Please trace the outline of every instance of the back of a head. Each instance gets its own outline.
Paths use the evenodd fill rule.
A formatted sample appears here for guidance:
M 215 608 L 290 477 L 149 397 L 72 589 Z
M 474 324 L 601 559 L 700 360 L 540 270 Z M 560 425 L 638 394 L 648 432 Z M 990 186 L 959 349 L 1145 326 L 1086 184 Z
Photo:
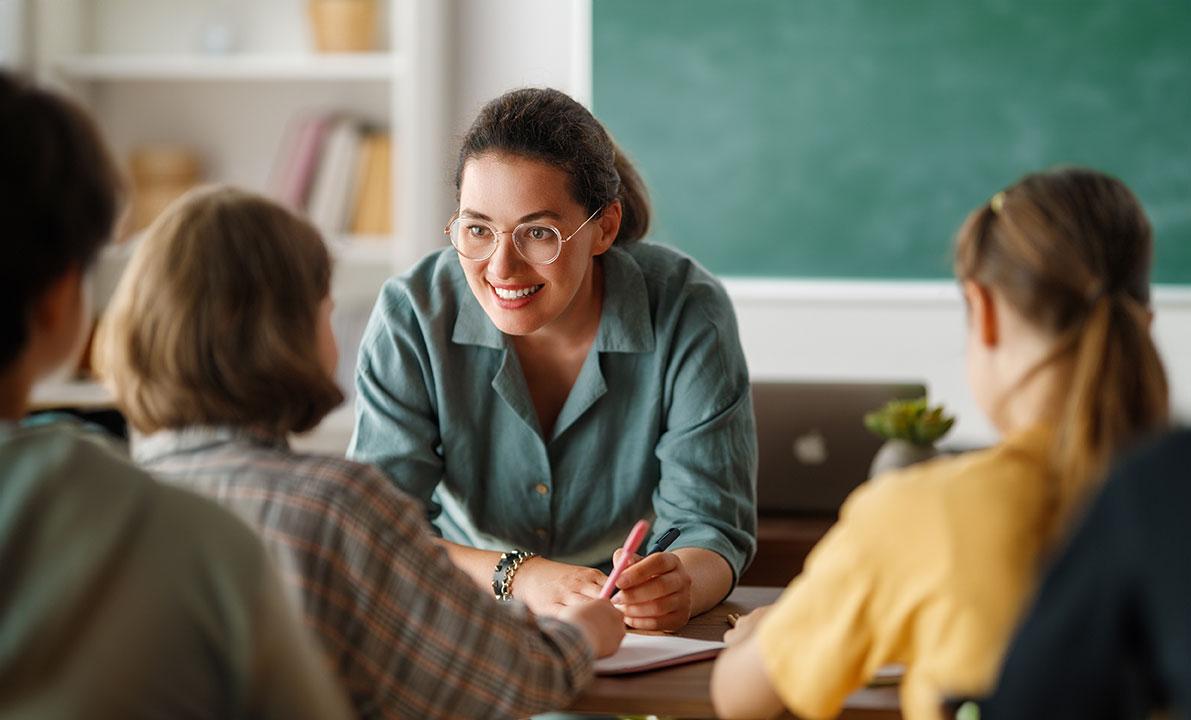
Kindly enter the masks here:
M 0 228 L 4 228 L 0 262 L 0 370 L 16 359 L 28 343 L 30 312 L 41 295 L 70 269 L 87 270 L 109 238 L 118 212 L 121 186 L 118 172 L 92 121 L 73 103 L 0 71 Z
M 1103 173 L 1081 168 L 1065 168 L 1028 175 L 972 213 L 957 236 L 956 273 L 961 280 L 973 280 L 998 290 L 1019 314 L 1055 339 L 1054 349 L 1045 362 L 1067 362 L 1066 384 L 1057 393 L 1055 464 L 1065 508 L 1085 499 L 1089 485 L 1098 482 L 1114 455 L 1143 436 L 1164 426 L 1169 419 L 1169 396 L 1164 368 L 1149 332 L 1150 310 L 1149 276 L 1152 253 L 1152 228 L 1138 200 L 1122 182 Z
M 464 137 L 456 166 L 455 181 L 457 192 L 461 184 L 464 166 L 469 159 L 489 153 L 503 153 L 537 160 L 563 170 L 571 179 L 571 195 L 590 214 L 616 200 L 621 200 L 623 214 L 616 242 L 629 243 L 643 238 L 649 230 L 651 209 L 646 187 L 633 165 L 616 144 L 602 124 L 581 104 L 561 91 L 547 88 L 527 88 L 508 92 L 489 102 L 483 107 Z
M 106 312 L 97 345 L 97 364 L 132 425 L 143 433 L 201 425 L 251 427 L 281 436 L 311 429 L 344 398 L 320 361 L 315 340 L 319 308 L 330 289 L 331 259 L 320 235 L 310 224 L 266 198 L 230 188 L 196 189 L 174 203 L 154 222 L 141 241 Z

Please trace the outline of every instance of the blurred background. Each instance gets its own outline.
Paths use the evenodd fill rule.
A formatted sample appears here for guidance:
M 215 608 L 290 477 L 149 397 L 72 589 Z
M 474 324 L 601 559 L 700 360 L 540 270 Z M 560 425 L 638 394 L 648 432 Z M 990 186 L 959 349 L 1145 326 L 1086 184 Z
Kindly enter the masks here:
M 482 103 L 512 87 L 556 86 L 592 107 L 642 171 L 655 200 L 655 240 L 676 245 L 724 278 L 737 310 L 746 355 L 755 379 L 918 380 L 960 417 L 953 438 L 967 446 L 993 438 L 966 390 L 963 366 L 964 308 L 950 275 L 950 241 L 967 211 L 1025 172 L 1063 163 L 1087 164 L 1117 174 L 1138 193 L 1157 230 L 1155 333 L 1170 370 L 1177 409 L 1191 415 L 1191 33 L 1191 4 L 1158 0 L 970 0 L 834 0 L 254 0 L 0 0 L 0 62 L 69 92 L 92 110 L 126 168 L 133 191 L 129 213 L 98 274 L 99 305 L 122 271 L 129 243 L 166 203 L 198 182 L 227 182 L 269 194 L 306 214 L 323 230 L 336 255 L 336 327 L 342 350 L 340 384 L 350 392 L 358 338 L 381 283 L 445 241 L 440 230 L 453 209 L 452 176 L 458 139 Z M 43 406 L 105 402 L 101 388 L 73 378 L 38 390 Z M 351 429 L 351 401 L 304 442 L 319 449 L 341 450 Z

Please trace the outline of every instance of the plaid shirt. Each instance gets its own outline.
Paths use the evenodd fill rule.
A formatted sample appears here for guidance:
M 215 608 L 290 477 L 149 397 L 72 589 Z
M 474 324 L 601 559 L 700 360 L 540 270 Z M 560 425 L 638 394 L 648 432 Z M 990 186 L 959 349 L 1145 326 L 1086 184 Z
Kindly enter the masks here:
M 503 606 L 454 565 L 432 537 L 422 508 L 375 468 L 339 458 L 293 453 L 283 441 L 263 439 L 246 431 L 218 428 L 196 428 L 158 433 L 134 442 L 134 457 L 164 481 L 212 497 L 258 528 L 302 605 L 308 625 L 317 633 L 361 717 L 471 718 L 516 717 L 565 706 L 592 677 L 593 654 L 577 628 L 552 618 L 535 618 L 520 602 Z

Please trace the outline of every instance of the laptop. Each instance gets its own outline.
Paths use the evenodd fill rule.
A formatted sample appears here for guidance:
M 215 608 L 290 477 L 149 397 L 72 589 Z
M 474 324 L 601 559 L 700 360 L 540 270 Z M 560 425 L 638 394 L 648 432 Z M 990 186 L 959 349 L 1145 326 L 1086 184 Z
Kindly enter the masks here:
M 805 382 L 753 382 L 752 390 L 759 454 L 757 492 L 758 512 L 765 514 L 835 515 L 846 497 L 867 478 L 870 465 L 883 440 L 865 429 L 863 416 L 895 399 L 912 399 L 926 395 L 925 385 L 912 382 L 855 382 L 833 383 Z

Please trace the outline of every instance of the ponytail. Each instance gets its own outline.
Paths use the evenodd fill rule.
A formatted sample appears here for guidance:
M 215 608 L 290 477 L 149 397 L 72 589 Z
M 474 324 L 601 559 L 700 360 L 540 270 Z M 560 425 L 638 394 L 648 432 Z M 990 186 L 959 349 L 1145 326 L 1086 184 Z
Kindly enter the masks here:
M 1054 460 L 1059 479 L 1060 507 L 1067 509 L 1079 506 L 1088 495 L 1088 485 L 1103 477 L 1111 460 L 1140 435 L 1165 425 L 1169 419 L 1168 387 L 1164 367 L 1148 330 L 1149 312 L 1126 293 L 1100 294 L 1077 335 L 1069 384 L 1059 420 Z
M 621 149 L 614 144 L 614 165 L 620 180 L 620 188 L 618 196 L 622 204 L 622 218 L 619 231 L 616 239 L 616 243 L 630 243 L 643 238 L 648 232 L 651 220 L 651 205 L 646 186 L 634 166 Z

